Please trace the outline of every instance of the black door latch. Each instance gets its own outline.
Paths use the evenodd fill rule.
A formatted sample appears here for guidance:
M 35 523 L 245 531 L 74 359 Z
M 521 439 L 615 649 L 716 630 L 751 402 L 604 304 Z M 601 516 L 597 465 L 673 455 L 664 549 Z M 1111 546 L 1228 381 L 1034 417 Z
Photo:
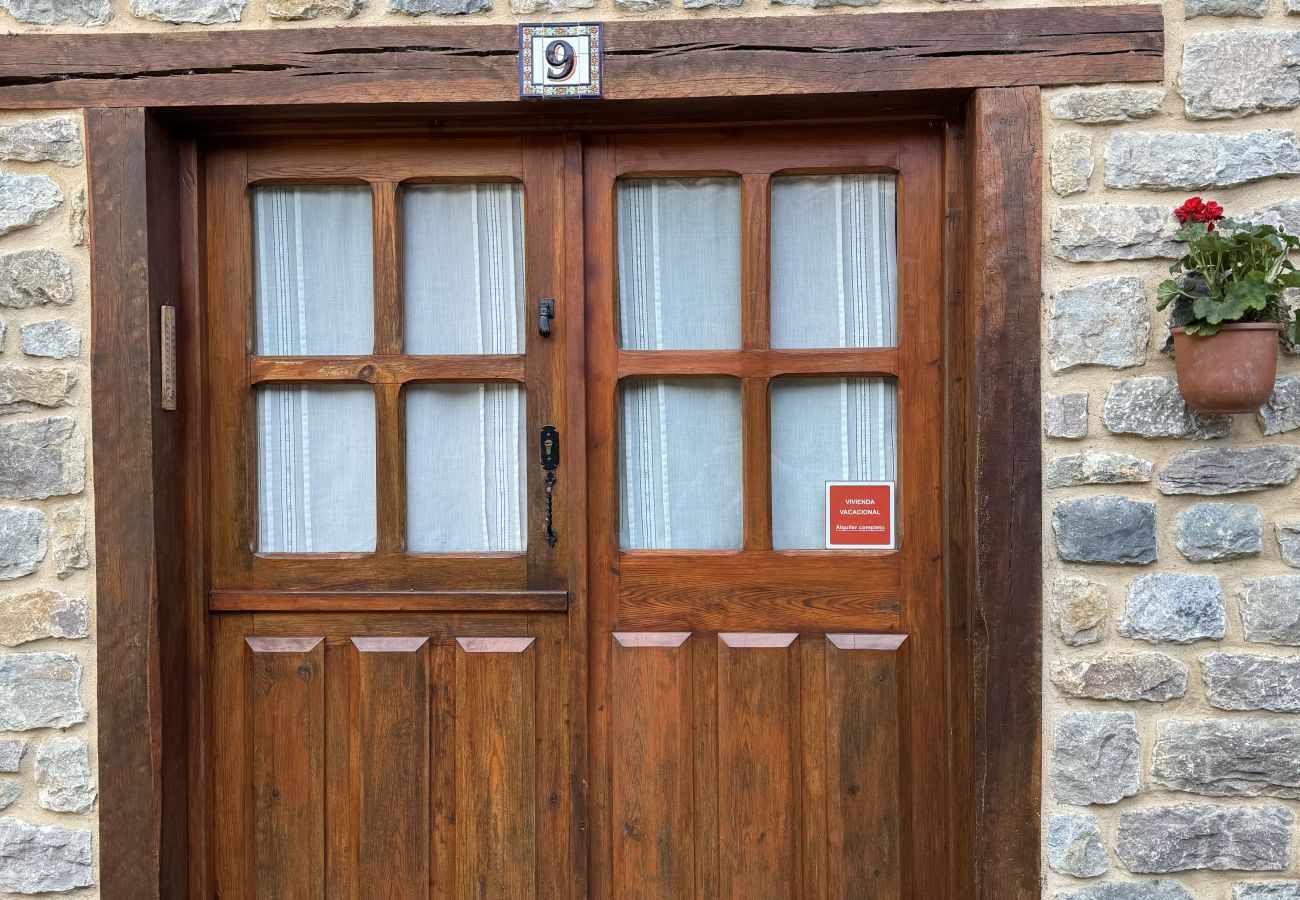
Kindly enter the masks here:
M 556 472 L 560 461 L 560 437 L 557 427 L 550 425 L 541 427 L 539 436 L 540 454 L 540 464 L 545 473 L 546 507 L 545 518 L 546 540 L 549 546 L 555 547 L 558 537 L 553 527 L 553 493 L 557 478 Z
M 551 321 L 555 316 L 555 300 L 552 298 L 544 298 L 539 300 L 539 312 L 538 331 L 541 336 L 546 337 L 550 336 L 552 331 Z

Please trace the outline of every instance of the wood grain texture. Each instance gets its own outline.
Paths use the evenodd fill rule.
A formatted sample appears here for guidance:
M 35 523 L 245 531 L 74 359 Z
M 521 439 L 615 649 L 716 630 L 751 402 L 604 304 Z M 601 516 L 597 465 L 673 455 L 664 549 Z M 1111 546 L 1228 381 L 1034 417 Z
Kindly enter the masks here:
M 605 99 L 609 100 L 865 92 L 887 83 L 897 90 L 1160 80 L 1164 32 L 1158 6 L 1106 7 L 991 10 L 760 19 L 610 22 L 606 27 Z M 159 34 L 10 35 L 0 67 L 0 104 L 8 108 L 99 106 L 155 106 L 493 101 L 517 105 L 517 32 L 513 25 L 422 26 Z
M 458 591 L 426 592 L 415 591 L 337 592 L 274 592 L 212 591 L 209 598 L 209 609 L 214 612 L 299 611 L 303 612 L 358 611 L 380 612 L 533 611 L 565 611 L 568 606 L 568 594 L 563 591 Z
M 1039 896 L 1039 824 L 1041 717 L 1041 462 L 1039 359 L 1041 208 L 1041 134 L 1038 90 L 1031 88 L 976 91 L 970 107 L 968 125 L 970 156 L 970 278 L 967 295 L 973 341 L 974 543 L 974 766 L 976 785 L 974 833 L 977 896 L 989 900 L 1030 900 Z
M 100 885 L 106 895 L 151 898 L 166 890 L 179 891 L 186 880 L 187 788 L 186 750 L 189 600 L 192 571 L 183 561 L 188 512 L 186 483 L 170 477 L 184 465 L 183 417 L 154 412 L 158 407 L 158 307 L 175 302 L 180 290 L 179 147 L 140 108 L 90 112 L 86 118 L 92 260 L 92 452 L 97 473 L 104 479 L 95 491 L 97 639 L 103 658 L 115 661 L 98 673 L 101 820 L 104 824 Z

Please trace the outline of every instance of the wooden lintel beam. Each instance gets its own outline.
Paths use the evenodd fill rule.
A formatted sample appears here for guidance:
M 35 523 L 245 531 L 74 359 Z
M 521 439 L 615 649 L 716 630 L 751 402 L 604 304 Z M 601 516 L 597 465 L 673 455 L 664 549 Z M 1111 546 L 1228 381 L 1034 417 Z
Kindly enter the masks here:
M 606 24 L 605 101 L 838 94 L 1109 82 L 1158 81 L 1163 78 L 1163 17 L 1157 4 L 670 21 L 614 21 Z M 517 79 L 517 32 L 513 25 L 410 26 L 168 33 L 7 35 L 0 59 L 0 105 L 6 108 L 247 106 L 340 104 L 547 103 L 549 109 L 578 104 L 590 109 L 604 101 L 519 101 Z

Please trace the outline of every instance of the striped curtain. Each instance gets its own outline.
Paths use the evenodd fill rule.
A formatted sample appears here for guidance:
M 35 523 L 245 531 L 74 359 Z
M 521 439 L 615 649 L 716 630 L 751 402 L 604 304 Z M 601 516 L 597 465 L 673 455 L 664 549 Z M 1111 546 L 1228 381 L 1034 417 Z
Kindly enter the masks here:
M 447 184 L 412 186 L 403 193 L 405 353 L 413 354 L 516 354 L 524 352 L 524 279 L 523 190 L 519 184 Z M 406 391 L 407 451 L 407 549 L 413 552 L 522 551 L 526 544 L 526 426 L 524 389 L 514 384 L 411 385 Z
M 255 319 L 257 353 L 265 355 L 368 354 L 373 346 L 371 194 L 366 186 L 261 187 L 253 191 Z M 257 392 L 259 549 L 265 552 L 366 552 L 376 547 L 374 394 L 368 386 L 285 386 L 263 386 Z
M 895 178 L 887 175 L 783 176 L 772 181 L 772 344 L 780 348 L 886 347 L 897 345 L 897 255 Z M 790 378 L 773 381 L 771 400 L 772 435 L 773 542 L 777 549 L 824 547 L 825 481 L 891 481 L 896 479 L 897 433 L 897 386 L 891 378 L 814 379 Z
M 733 178 L 638 179 L 619 182 L 617 194 L 620 346 L 636 350 L 695 349 L 732 349 L 740 347 L 740 181 Z M 621 497 L 620 539 L 622 547 L 646 549 L 730 549 L 742 545 L 740 392 L 738 381 L 724 378 L 668 379 L 629 379 L 620 385 Z

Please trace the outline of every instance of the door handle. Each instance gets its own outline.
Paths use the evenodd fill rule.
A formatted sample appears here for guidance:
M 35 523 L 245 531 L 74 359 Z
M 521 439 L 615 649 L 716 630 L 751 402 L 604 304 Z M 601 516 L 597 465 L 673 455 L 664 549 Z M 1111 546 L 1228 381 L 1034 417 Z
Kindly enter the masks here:
M 557 471 L 560 460 L 560 438 L 558 429 L 552 425 L 546 425 L 541 428 L 539 436 L 540 464 L 545 473 L 546 508 L 545 515 L 545 537 L 548 545 L 553 548 L 559 539 L 553 527 L 553 493 L 557 480 Z

